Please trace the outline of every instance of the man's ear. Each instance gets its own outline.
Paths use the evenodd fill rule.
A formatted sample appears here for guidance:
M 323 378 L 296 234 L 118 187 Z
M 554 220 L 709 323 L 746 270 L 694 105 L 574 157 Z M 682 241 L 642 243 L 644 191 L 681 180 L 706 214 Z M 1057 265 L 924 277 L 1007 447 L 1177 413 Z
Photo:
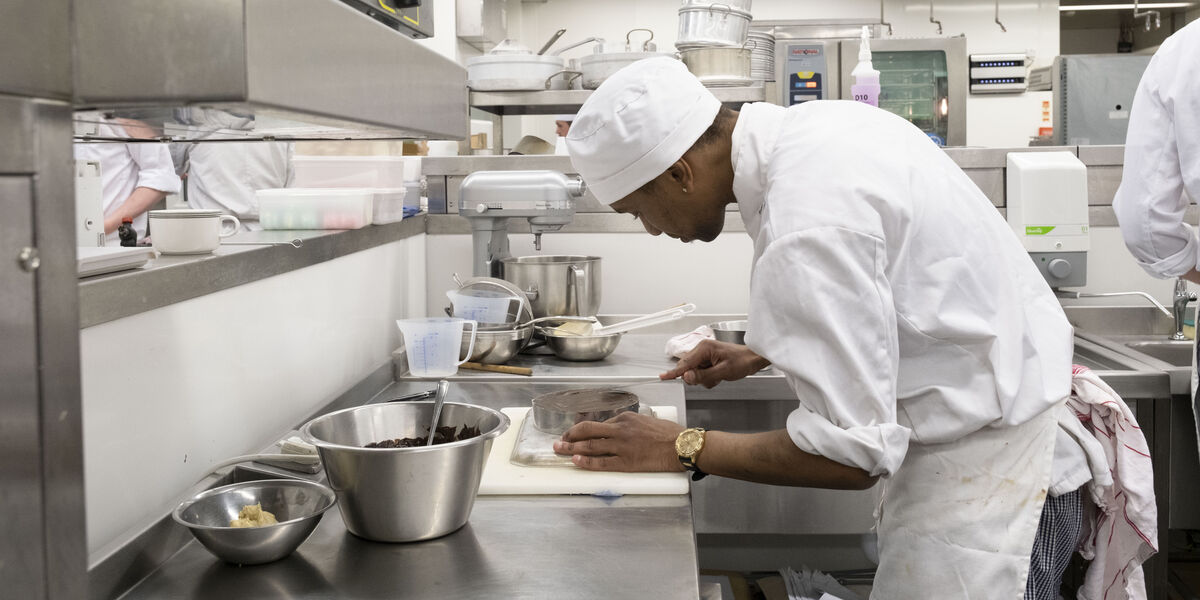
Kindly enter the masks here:
M 689 162 L 684 158 L 680 158 L 668 168 L 667 173 L 673 186 L 680 188 L 684 190 L 694 189 L 694 172 Z

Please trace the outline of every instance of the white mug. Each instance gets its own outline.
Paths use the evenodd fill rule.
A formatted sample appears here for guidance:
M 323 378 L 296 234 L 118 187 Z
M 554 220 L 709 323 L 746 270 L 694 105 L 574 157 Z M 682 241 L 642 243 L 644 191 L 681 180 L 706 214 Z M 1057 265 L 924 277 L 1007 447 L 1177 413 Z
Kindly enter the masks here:
M 202 254 L 211 252 L 219 247 L 221 239 L 233 235 L 240 230 L 240 222 L 235 216 L 223 214 L 218 210 L 190 209 L 171 209 L 149 211 L 150 236 L 154 249 L 163 254 Z

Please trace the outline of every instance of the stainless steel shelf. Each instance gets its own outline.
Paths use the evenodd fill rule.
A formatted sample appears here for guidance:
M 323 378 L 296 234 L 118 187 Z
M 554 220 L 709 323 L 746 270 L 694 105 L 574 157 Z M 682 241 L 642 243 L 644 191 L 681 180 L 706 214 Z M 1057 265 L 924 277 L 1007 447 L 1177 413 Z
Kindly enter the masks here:
M 572 112 L 577 111 L 591 94 L 592 90 L 548 90 L 542 91 L 488 92 L 470 92 L 469 103 L 472 107 L 500 115 L 543 115 Z M 709 89 L 721 102 L 735 107 L 745 103 L 764 101 L 766 97 L 763 86 L 751 86 L 749 87 L 714 87 Z
M 462 139 L 468 135 L 465 68 L 342 2 L 327 0 L 236 0 L 186 3 L 115 0 L 103 3 L 75 3 L 73 9 L 74 27 L 74 107 L 80 111 L 93 110 L 141 122 L 125 141 L 164 140 L 398 138 Z M 176 115 L 177 109 L 207 109 L 204 114 L 229 114 L 215 122 L 193 119 L 195 110 Z M 248 119 L 253 114 L 255 125 L 227 133 L 227 122 Z

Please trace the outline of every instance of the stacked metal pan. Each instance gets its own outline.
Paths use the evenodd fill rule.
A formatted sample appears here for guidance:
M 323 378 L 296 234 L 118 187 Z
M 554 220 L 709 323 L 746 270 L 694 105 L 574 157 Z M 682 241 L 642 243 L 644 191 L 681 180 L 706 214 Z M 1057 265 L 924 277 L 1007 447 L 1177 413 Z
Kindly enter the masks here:
M 774 49 L 775 43 L 774 34 L 769 32 L 750 30 L 747 37 L 747 45 L 750 50 L 750 77 L 756 81 L 775 81 Z
M 750 48 L 747 40 L 752 16 L 750 12 L 751 0 L 683 0 L 679 11 L 679 26 L 676 44 L 682 60 L 704 85 L 712 87 L 727 86 L 747 86 L 754 82 L 750 67 Z

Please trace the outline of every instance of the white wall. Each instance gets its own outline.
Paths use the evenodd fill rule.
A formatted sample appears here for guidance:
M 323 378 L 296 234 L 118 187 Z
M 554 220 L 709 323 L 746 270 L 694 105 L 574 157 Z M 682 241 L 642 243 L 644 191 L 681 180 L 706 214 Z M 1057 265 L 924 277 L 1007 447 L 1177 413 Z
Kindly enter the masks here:
M 602 3 L 585 0 L 549 0 L 543 3 L 525 3 L 518 36 L 526 46 L 538 47 L 558 28 L 568 29 L 562 40 L 573 41 L 595 35 L 610 40 L 623 40 L 627 31 L 637 26 L 653 29 L 659 49 L 673 49 L 678 23 L 678 0 L 610 0 Z M 1035 56 L 1034 66 L 1049 65 L 1059 49 L 1059 17 L 1057 0 L 1001 2 L 1001 20 L 1009 30 L 1006 34 L 993 22 L 995 3 L 990 0 L 960 0 L 935 3 L 935 17 L 943 23 L 943 36 L 966 34 L 969 53 L 1028 52 Z M 975 95 L 968 98 L 968 145 L 995 147 L 1026 146 L 1040 124 L 1042 100 L 1050 100 L 1050 92 L 1035 92 L 1019 95 Z M 879 18 L 879 3 L 871 0 L 845 0 L 837 2 L 798 2 L 794 0 L 754 0 L 752 11 L 755 19 L 808 19 Z M 893 25 L 894 37 L 937 37 L 936 26 L 929 22 L 929 4 L 894 0 L 885 0 L 885 16 Z M 505 144 L 511 145 L 524 134 L 554 137 L 547 118 L 505 118 Z M 569 51 L 564 56 L 580 56 L 590 52 L 590 46 Z
M 601 256 L 602 260 L 602 298 L 600 312 L 604 314 L 638 314 L 656 311 L 687 301 L 697 304 L 697 312 L 713 314 L 745 314 L 747 310 L 752 250 L 750 238 L 744 233 L 728 231 L 712 243 L 694 242 L 686 245 L 665 236 L 654 237 L 644 233 L 547 233 L 542 236 L 542 254 L 580 254 Z M 448 305 L 444 292 L 454 287 L 450 274 L 457 272 L 464 277 L 471 275 L 471 235 L 428 235 L 427 268 L 428 310 L 430 315 L 444 315 L 443 308 Z M 532 234 L 511 234 L 510 241 L 513 256 L 534 255 Z
M 663 236 L 656 238 L 644 233 L 544 234 L 542 254 L 589 254 L 603 257 L 601 314 L 637 314 L 655 311 L 686 301 L 696 303 L 700 314 L 743 314 L 747 313 L 750 272 L 753 250 L 749 236 L 741 232 L 725 232 L 713 242 L 684 244 Z M 1125 247 L 1118 229 L 1114 227 L 1094 227 L 1091 231 L 1087 286 L 1076 289 L 1083 292 L 1147 292 L 1169 307 L 1174 281 L 1153 278 L 1140 268 Z M 465 277 L 471 272 L 471 240 L 469 235 L 430 235 L 428 239 L 427 265 L 428 315 L 442 315 L 447 302 L 444 291 L 454 288 L 449 276 L 456 272 Z M 1138 296 L 1095 299 L 1064 300 L 1064 304 L 1149 305 Z M 533 255 L 532 236 L 528 234 L 511 234 L 510 239 L 514 256 Z
M 392 320 L 425 313 L 425 234 L 323 263 L 82 330 L 81 335 L 81 367 L 88 552 L 123 541 L 173 508 L 181 493 L 204 477 L 213 463 L 259 450 L 388 361 L 400 338 Z

